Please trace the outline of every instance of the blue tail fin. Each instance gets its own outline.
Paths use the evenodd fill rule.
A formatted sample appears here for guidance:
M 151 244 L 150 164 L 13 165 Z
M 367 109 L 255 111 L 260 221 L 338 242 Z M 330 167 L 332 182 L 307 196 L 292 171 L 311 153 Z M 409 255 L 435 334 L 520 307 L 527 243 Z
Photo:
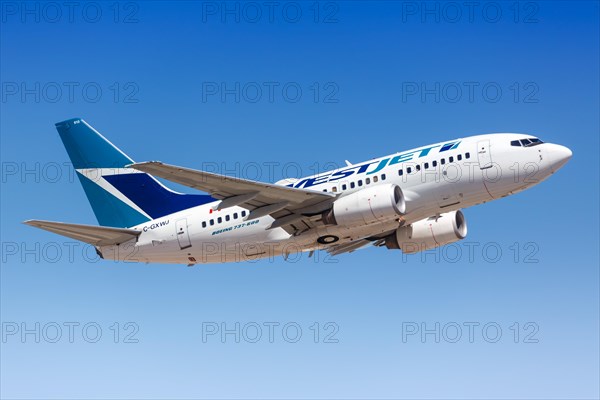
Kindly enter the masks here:
M 82 119 L 76 118 L 57 123 L 56 127 L 100 225 L 115 227 L 130 227 L 179 211 L 213 201 L 215 200 L 207 195 L 183 194 L 172 191 L 164 186 L 149 174 L 125 167 L 134 161 L 111 143 Z

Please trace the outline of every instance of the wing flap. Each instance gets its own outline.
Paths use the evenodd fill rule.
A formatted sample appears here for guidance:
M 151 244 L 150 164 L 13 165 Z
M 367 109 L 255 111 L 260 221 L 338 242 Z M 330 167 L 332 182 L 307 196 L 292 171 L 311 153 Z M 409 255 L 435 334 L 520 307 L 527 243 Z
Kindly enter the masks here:
M 114 245 L 119 244 L 138 237 L 141 232 L 136 230 L 123 228 L 117 228 L 58 222 L 38 220 L 28 220 L 23 223 L 25 224 L 65 236 L 77 240 L 97 246 Z
M 346 253 L 350 253 L 355 251 L 373 242 L 365 239 L 359 239 L 359 240 L 339 245 L 335 245 L 328 248 L 327 251 L 333 256 L 334 256 Z

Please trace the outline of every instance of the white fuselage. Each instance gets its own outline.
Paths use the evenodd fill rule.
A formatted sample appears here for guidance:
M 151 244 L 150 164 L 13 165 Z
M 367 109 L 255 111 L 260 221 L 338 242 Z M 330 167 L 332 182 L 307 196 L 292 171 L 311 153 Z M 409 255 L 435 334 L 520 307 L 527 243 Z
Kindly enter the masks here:
M 185 210 L 133 227 L 142 231 L 138 239 L 115 246 L 106 246 L 98 248 L 104 258 L 131 261 L 189 264 L 231 262 L 282 255 L 323 248 L 316 239 L 328 235 L 339 237 L 339 244 L 384 233 L 429 217 L 483 203 L 513 194 L 537 184 L 558 170 L 571 157 L 571 152 L 563 146 L 545 143 L 527 147 L 510 145 L 512 141 L 532 137 L 524 134 L 488 134 L 439 143 L 367 161 L 306 178 L 285 180 L 277 184 L 333 193 L 343 196 L 376 185 L 393 183 L 402 188 L 406 201 L 406 212 L 397 218 L 359 226 L 328 225 L 318 224 L 314 227 L 290 233 L 283 228 L 268 229 L 274 220 L 270 215 L 247 221 L 248 211 L 237 206 L 217 211 L 215 205 L 218 201 Z M 314 216 L 316 222 L 320 216 Z

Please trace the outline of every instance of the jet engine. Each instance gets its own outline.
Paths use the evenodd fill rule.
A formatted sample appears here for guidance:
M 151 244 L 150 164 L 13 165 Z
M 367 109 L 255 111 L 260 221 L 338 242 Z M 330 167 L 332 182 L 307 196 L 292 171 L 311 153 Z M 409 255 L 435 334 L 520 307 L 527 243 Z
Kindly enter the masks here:
M 328 224 L 352 226 L 365 225 L 377 222 L 388 221 L 404 214 L 406 210 L 406 204 L 403 192 L 400 187 L 394 184 L 386 184 L 369 187 L 340 198 L 335 201 L 331 210 L 327 211 L 323 215 L 323 223 Z
M 389 236 L 385 240 L 385 246 L 389 249 L 400 249 L 407 254 L 411 254 L 449 244 L 465 238 L 467 234 L 467 225 L 466 220 L 462 211 L 457 210 L 418 221 L 412 224 L 398 228 L 395 233 Z

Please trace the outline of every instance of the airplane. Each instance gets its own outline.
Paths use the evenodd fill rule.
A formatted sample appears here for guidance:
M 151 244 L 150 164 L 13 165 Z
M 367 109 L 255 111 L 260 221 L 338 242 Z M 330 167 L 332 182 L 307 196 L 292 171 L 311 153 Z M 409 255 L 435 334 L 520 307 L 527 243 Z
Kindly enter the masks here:
M 193 265 L 207 263 L 238 262 L 270 257 L 325 251 L 332 255 L 347 253 L 372 245 L 411 254 L 457 242 L 467 236 L 467 223 L 462 209 L 511 195 L 536 185 L 563 167 L 572 156 L 571 150 L 562 145 L 547 143 L 532 135 L 515 133 L 492 133 L 450 140 L 354 164 L 347 161 L 345 167 L 303 178 L 289 178 L 273 183 L 265 183 L 152 161 L 136 163 L 80 117 L 56 123 L 56 127 L 100 226 L 37 220 L 27 220 L 26 224 L 91 244 L 101 258 L 109 260 Z M 156 176 L 206 193 L 183 194 L 166 188 Z

